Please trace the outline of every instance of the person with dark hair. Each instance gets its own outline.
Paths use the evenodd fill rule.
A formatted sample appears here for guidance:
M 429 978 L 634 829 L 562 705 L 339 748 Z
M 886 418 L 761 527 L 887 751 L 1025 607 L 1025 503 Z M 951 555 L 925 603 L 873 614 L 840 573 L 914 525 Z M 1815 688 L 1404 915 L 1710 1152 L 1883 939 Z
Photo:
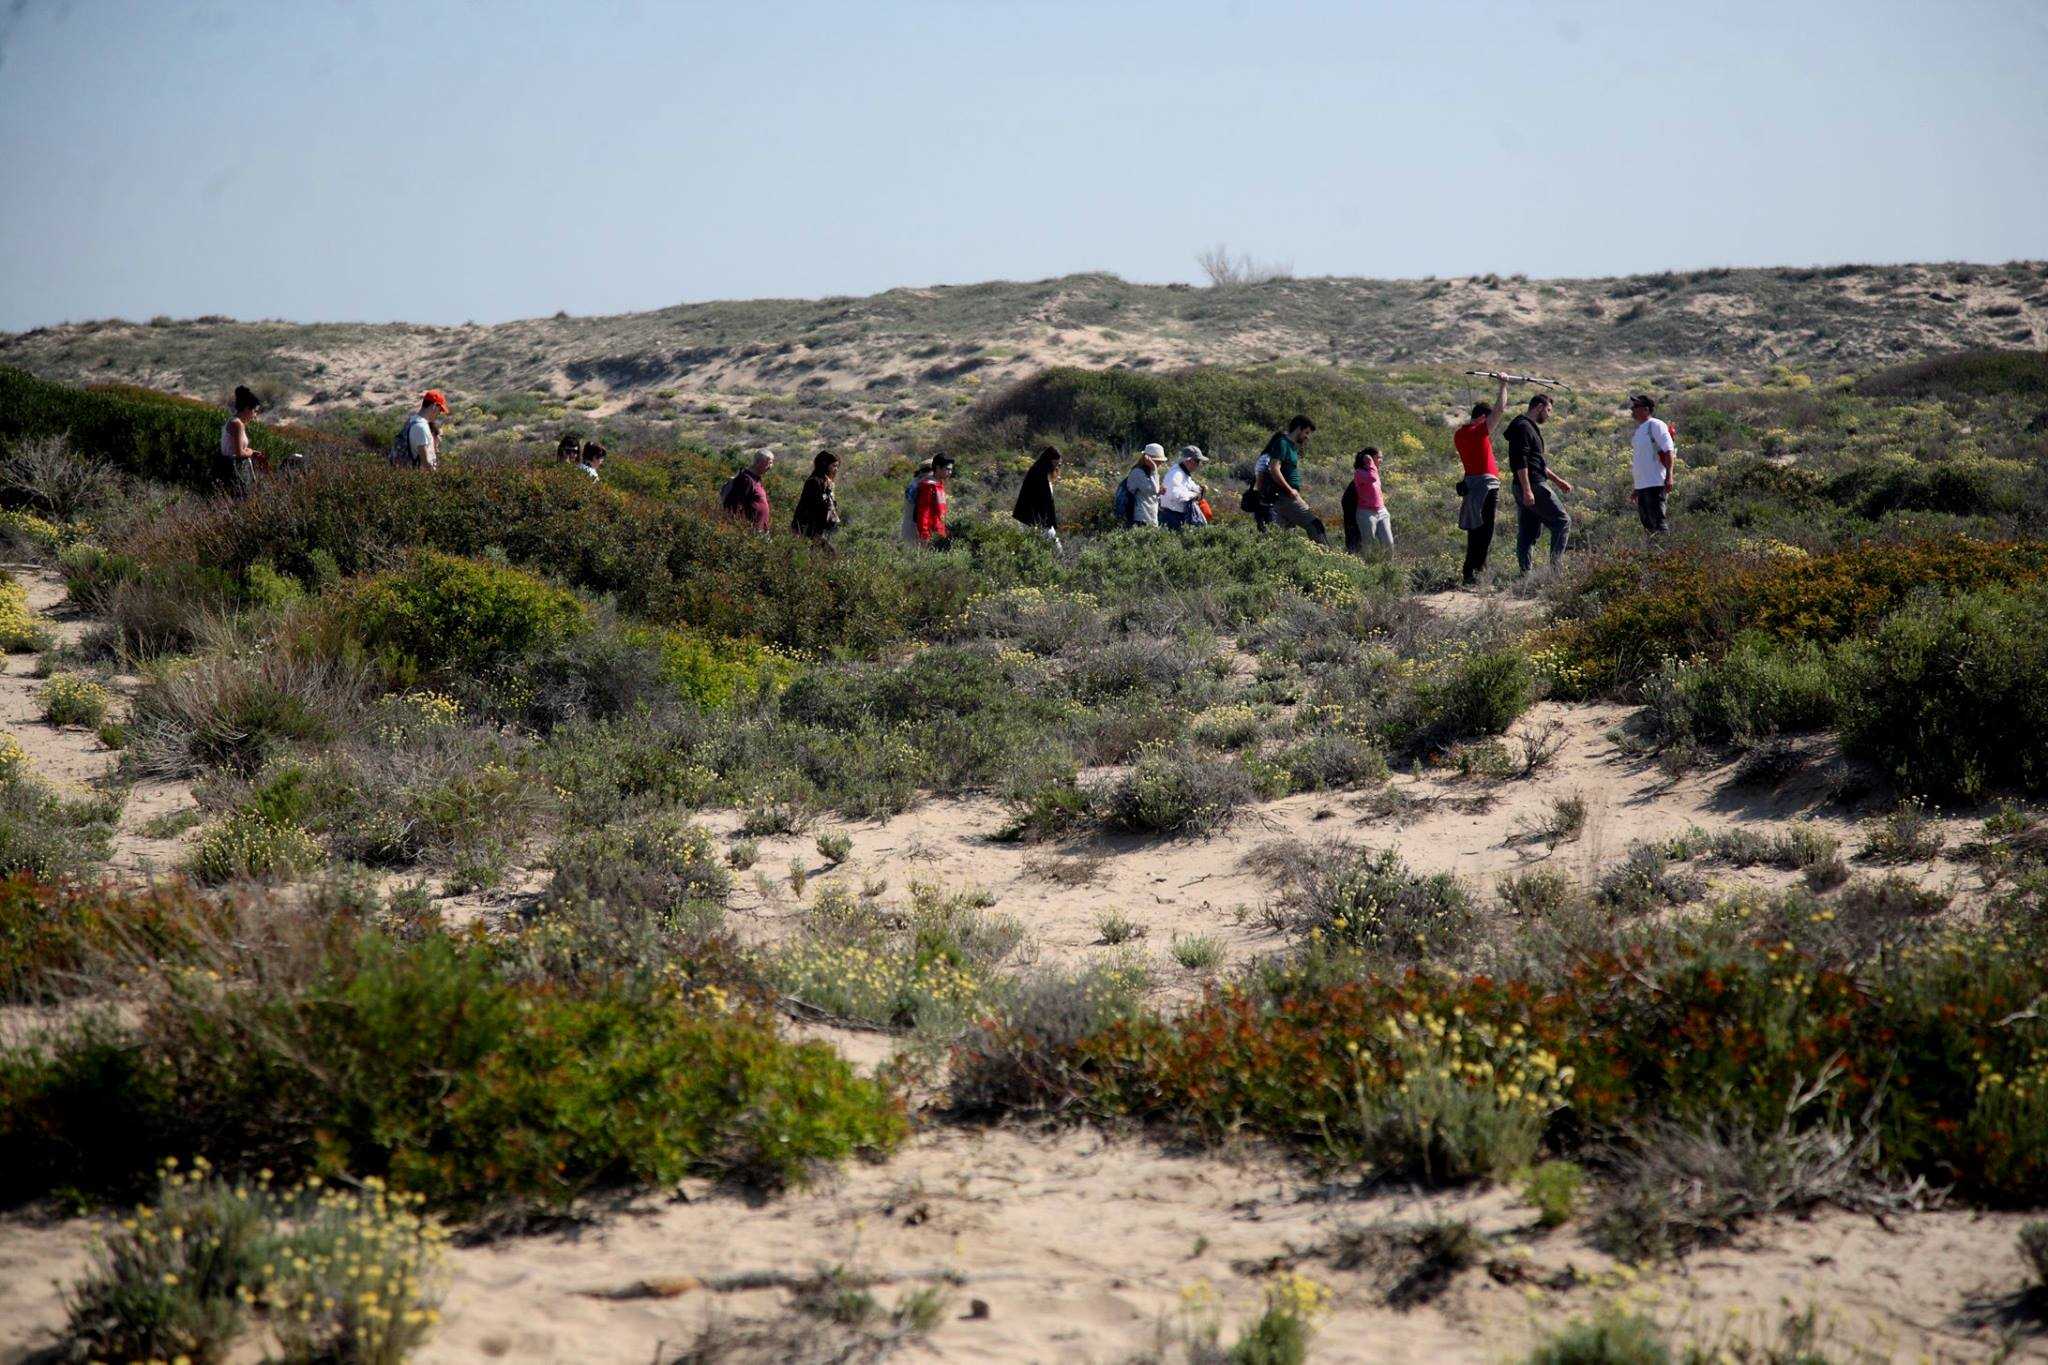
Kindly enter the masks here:
M 1458 524 L 1468 535 L 1461 580 L 1467 586 L 1475 586 L 1479 574 L 1485 569 L 1495 528 L 1500 480 L 1491 437 L 1505 410 L 1507 379 L 1498 376 L 1497 398 L 1491 403 L 1481 402 L 1472 406 L 1470 419 L 1454 431 L 1454 444 L 1463 472 L 1458 486 L 1462 500 Z
M 1534 545 L 1546 527 L 1550 537 L 1549 564 L 1555 568 L 1569 544 L 1570 516 L 1553 494 L 1550 486 L 1563 493 L 1571 493 L 1573 485 L 1548 468 L 1542 427 L 1554 407 L 1550 394 L 1538 394 L 1529 400 L 1525 412 L 1512 419 L 1505 432 L 1518 505 L 1516 551 L 1520 571 L 1524 576 L 1531 571 Z
M 1368 542 L 1377 543 L 1390 552 L 1395 548 L 1390 516 L 1386 507 L 1380 469 L 1381 451 L 1371 446 L 1360 449 L 1354 456 L 1354 473 L 1343 499 L 1347 550 L 1363 555 Z
M 764 480 L 775 464 L 776 454 L 772 449 L 763 449 L 757 453 L 750 465 L 739 470 L 722 488 L 720 498 L 722 507 L 728 515 L 747 524 L 762 535 L 770 534 L 771 508 Z
M 1059 477 L 1062 461 L 1061 451 L 1049 445 L 1042 449 L 1025 475 L 1013 509 L 1013 517 L 1021 523 L 1042 533 L 1057 549 L 1060 545 L 1057 529 L 1057 512 L 1052 487 Z
M 600 481 L 600 471 L 607 454 L 604 446 L 592 441 L 584 444 L 581 449 L 578 467 L 594 481 Z
M 919 544 L 943 550 L 950 547 L 950 537 L 946 519 L 948 503 L 946 484 L 955 467 L 955 461 L 950 456 L 940 455 L 933 458 L 931 471 L 918 483 L 915 500 L 915 529 Z
M 1631 436 L 1633 489 L 1630 499 L 1637 507 L 1641 524 L 1651 537 L 1668 533 L 1668 499 L 1674 485 L 1675 447 L 1668 425 L 1654 416 L 1655 403 L 1647 394 L 1638 394 L 1631 399 L 1631 415 L 1636 425 Z
M 575 433 L 565 433 L 559 440 L 555 456 L 557 463 L 578 463 L 582 445 L 580 438 Z
M 803 485 L 792 517 L 792 530 L 810 540 L 829 546 L 829 539 L 841 526 L 841 518 L 836 502 L 836 474 L 840 459 L 836 453 L 826 450 L 815 455 L 813 469 Z
M 1325 527 L 1300 494 L 1300 462 L 1303 449 L 1316 429 L 1314 423 L 1303 414 L 1292 419 L 1284 430 L 1274 434 L 1263 451 L 1258 476 L 1271 519 L 1283 525 L 1303 529 L 1317 544 L 1326 542 Z
M 262 406 L 256 394 L 245 385 L 237 385 L 233 395 L 233 414 L 222 427 L 219 452 L 215 464 L 215 483 L 222 492 L 236 499 L 246 498 L 253 491 L 255 482 L 255 453 L 248 437 L 248 425 Z

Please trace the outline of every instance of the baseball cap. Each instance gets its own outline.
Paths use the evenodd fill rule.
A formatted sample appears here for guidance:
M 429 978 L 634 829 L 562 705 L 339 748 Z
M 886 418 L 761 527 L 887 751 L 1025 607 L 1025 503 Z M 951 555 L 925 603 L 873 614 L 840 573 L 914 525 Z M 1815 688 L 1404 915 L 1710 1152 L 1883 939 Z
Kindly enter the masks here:
M 1181 460 L 1193 459 L 1198 462 L 1205 462 L 1207 458 L 1198 446 L 1192 445 L 1186 445 L 1181 449 L 1177 458 Z
M 1647 407 L 1654 411 L 1655 405 L 1654 400 L 1646 394 L 1638 394 L 1631 397 L 1629 406 L 1635 406 L 1639 405 Z
M 434 407 L 444 413 L 448 412 L 448 404 L 443 393 L 438 390 L 428 390 L 422 396 L 422 403 Z

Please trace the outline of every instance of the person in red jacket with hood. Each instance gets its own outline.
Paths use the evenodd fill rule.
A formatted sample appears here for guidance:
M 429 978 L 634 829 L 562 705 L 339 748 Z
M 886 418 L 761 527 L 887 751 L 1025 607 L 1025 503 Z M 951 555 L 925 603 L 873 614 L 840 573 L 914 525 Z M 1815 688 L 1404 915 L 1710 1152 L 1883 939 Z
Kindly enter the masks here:
M 918 485 L 914 515 L 919 543 L 943 549 L 949 546 L 949 535 L 946 522 L 947 504 L 946 484 L 954 467 L 954 460 L 942 454 L 934 459 L 931 473 Z

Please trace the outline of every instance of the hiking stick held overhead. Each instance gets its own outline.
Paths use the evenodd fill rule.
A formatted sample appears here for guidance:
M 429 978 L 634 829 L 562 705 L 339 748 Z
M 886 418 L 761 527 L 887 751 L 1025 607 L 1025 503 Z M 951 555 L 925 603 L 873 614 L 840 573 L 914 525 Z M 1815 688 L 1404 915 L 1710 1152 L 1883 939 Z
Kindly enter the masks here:
M 1477 369 L 1464 371 L 1468 375 L 1494 379 L 1512 383 L 1526 383 L 1573 392 L 1572 387 L 1560 381 L 1545 377 L 1496 371 L 1482 371 Z

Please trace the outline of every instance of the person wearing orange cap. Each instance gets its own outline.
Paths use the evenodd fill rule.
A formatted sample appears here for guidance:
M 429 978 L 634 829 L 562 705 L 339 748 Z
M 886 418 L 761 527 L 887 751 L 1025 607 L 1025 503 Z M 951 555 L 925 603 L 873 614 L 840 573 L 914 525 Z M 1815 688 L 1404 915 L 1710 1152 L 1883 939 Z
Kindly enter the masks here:
M 446 414 L 449 409 L 444 394 L 438 390 L 429 390 L 423 394 L 418 410 L 409 417 L 392 451 L 391 463 L 432 470 L 438 468 L 439 446 L 438 433 L 430 419 L 429 413 Z

